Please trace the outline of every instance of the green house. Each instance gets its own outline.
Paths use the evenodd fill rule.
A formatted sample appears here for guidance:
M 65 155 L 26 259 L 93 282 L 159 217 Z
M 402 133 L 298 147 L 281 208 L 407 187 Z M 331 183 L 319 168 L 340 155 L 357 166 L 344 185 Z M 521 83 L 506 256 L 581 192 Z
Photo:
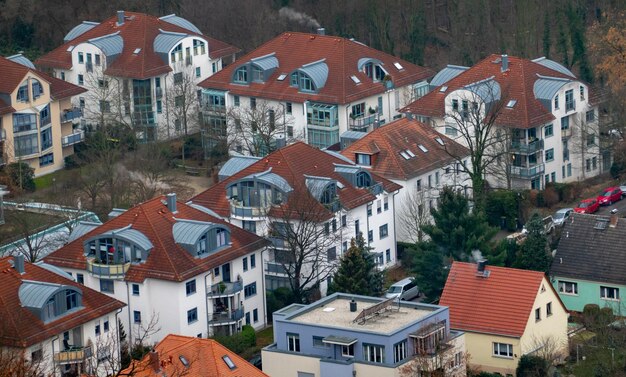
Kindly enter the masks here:
M 564 225 L 559 243 L 550 271 L 550 278 L 553 285 L 568 310 L 582 312 L 586 304 L 595 304 L 601 307 L 611 307 L 616 314 L 626 312 L 626 306 L 622 305 L 622 296 L 626 297 L 626 218 L 619 218 L 615 215 L 609 216 L 599 216 L 584 214 L 573 214 Z

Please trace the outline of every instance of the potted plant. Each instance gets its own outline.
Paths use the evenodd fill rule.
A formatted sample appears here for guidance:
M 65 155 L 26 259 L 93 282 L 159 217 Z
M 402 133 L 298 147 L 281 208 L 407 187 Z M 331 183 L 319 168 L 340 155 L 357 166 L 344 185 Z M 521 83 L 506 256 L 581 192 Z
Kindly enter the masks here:
M 224 293 L 224 292 L 226 289 L 227 288 L 225 283 L 222 281 L 220 281 L 218 285 L 218 288 L 220 293 Z
M 374 114 L 376 113 L 376 109 L 374 109 L 374 108 L 370 106 L 369 109 L 369 114 Z
M 392 89 L 393 87 L 393 82 L 391 76 L 387 74 L 383 78 L 383 84 L 384 84 L 386 89 Z

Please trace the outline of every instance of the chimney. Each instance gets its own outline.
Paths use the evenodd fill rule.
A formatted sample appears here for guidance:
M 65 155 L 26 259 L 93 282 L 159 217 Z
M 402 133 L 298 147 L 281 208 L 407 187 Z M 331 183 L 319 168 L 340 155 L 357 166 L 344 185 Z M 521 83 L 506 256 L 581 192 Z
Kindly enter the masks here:
M 476 276 L 482 277 L 486 277 L 485 278 L 489 276 L 489 272 L 490 271 L 486 270 L 487 259 L 483 258 L 482 258 L 478 260 L 477 261 L 477 267 Z
M 508 70 L 509 68 L 509 63 L 508 56 L 507 54 L 503 54 L 501 57 L 501 72 L 504 72 Z
M 159 356 L 158 352 L 153 349 L 149 352 L 149 364 L 152 369 L 157 373 L 160 369 L 160 363 Z
M 618 218 L 617 214 L 612 214 L 610 218 L 610 222 L 609 226 L 612 228 L 614 228 L 616 227 L 618 222 Z
M 125 14 L 123 10 L 119 10 L 118 12 L 117 10 L 117 26 L 120 26 L 124 24 Z
M 19 254 L 14 256 L 13 261 L 13 266 L 16 271 L 21 274 L 25 274 L 25 260 L 24 255 Z
M 166 201 L 168 209 L 170 212 L 175 213 L 177 212 L 176 195 L 175 193 L 168 193 L 166 196 Z
M 318 28 L 317 29 L 317 34 L 320 35 L 325 35 L 325 28 L 321 27 L 320 27 Z
M 350 302 L 350 312 L 356 312 L 357 310 L 357 304 L 355 300 L 353 298 Z

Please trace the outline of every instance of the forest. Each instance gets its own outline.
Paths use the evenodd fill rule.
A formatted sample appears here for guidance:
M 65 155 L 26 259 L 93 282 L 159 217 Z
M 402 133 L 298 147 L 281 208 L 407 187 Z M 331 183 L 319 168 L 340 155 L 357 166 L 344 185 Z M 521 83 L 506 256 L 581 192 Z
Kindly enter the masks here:
M 33 59 L 61 44 L 64 36 L 72 27 L 85 20 L 100 21 L 114 15 L 116 10 L 137 11 L 160 16 L 175 13 L 193 22 L 207 35 L 230 43 L 247 52 L 284 31 L 314 32 L 318 27 L 324 27 L 327 34 L 348 37 L 415 63 L 438 69 L 448 64 L 471 65 L 492 53 L 501 53 L 530 58 L 546 56 L 558 61 L 571 68 L 586 81 L 593 82 L 593 64 L 588 55 L 588 31 L 591 25 L 609 15 L 616 14 L 626 9 L 626 0 L 556 0 L 547 2 L 539 0 L 275 0 L 201 0 L 91 0 L 0 0 L 0 53 L 7 55 L 21 51 Z

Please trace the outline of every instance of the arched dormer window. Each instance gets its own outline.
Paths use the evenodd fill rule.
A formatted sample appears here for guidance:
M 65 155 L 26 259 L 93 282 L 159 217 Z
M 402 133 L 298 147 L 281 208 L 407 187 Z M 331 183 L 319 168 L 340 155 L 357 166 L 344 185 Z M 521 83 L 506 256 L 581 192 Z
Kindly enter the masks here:
M 173 63 L 177 61 L 177 60 L 180 61 L 184 58 L 183 57 L 182 43 L 180 43 L 175 47 L 173 48 L 170 54 L 172 64 Z
M 234 83 L 247 84 L 248 82 L 248 72 L 247 65 L 246 67 L 245 65 L 235 70 L 233 78 Z
M 336 187 L 337 187 L 335 183 L 332 183 L 327 185 L 324 189 L 320 198 L 320 202 L 323 204 L 330 204 L 335 201 L 337 196 Z
M 236 209 L 244 211 L 240 214 L 245 216 L 246 209 L 251 207 L 262 208 L 266 208 L 272 204 L 279 205 L 285 202 L 287 194 L 293 190 L 286 180 L 269 169 L 264 172 L 247 176 L 230 184 L 227 188 L 227 192 L 228 198 L 233 200 L 233 204 Z
M 367 76 L 375 82 L 382 81 L 387 74 L 382 65 L 383 65 L 382 61 L 372 58 L 361 58 L 358 62 L 358 70 L 363 72 Z
M 199 55 L 197 54 L 203 55 L 206 53 L 205 42 L 197 39 L 194 39 L 193 41 L 193 45 L 194 55 Z
M 82 291 L 78 288 L 73 286 L 35 281 L 23 280 L 18 292 L 21 305 L 29 310 L 37 316 L 44 322 L 49 322 L 78 309 L 82 308 Z
M 371 176 L 368 172 L 364 171 L 359 171 L 356 175 L 356 183 L 357 187 L 362 188 L 366 188 L 371 186 L 372 184 L 372 180 Z
M 16 97 L 18 102 L 28 102 L 29 100 L 29 95 L 28 80 L 24 80 L 18 89 L 17 95 Z
M 44 92 L 43 87 L 40 81 L 36 79 L 31 79 L 32 94 L 34 100 L 35 99 L 36 99 L 43 95 Z
M 196 257 L 204 257 L 210 254 L 230 245 L 230 230 L 224 225 L 201 221 L 182 219 L 177 219 L 172 229 L 174 240 L 191 254 Z
M 115 265 L 124 264 L 130 262 L 143 262 L 147 259 L 149 252 L 153 247 L 152 243 L 142 233 L 127 226 L 123 228 L 112 230 L 86 240 L 84 244 L 85 254 L 89 257 L 93 258 L 97 264 L 110 265 Z
M 290 85 L 298 87 L 300 92 L 316 92 L 325 86 L 328 76 L 329 69 L 327 64 L 326 64 L 324 59 L 318 61 L 306 64 L 291 73 L 290 80 Z

